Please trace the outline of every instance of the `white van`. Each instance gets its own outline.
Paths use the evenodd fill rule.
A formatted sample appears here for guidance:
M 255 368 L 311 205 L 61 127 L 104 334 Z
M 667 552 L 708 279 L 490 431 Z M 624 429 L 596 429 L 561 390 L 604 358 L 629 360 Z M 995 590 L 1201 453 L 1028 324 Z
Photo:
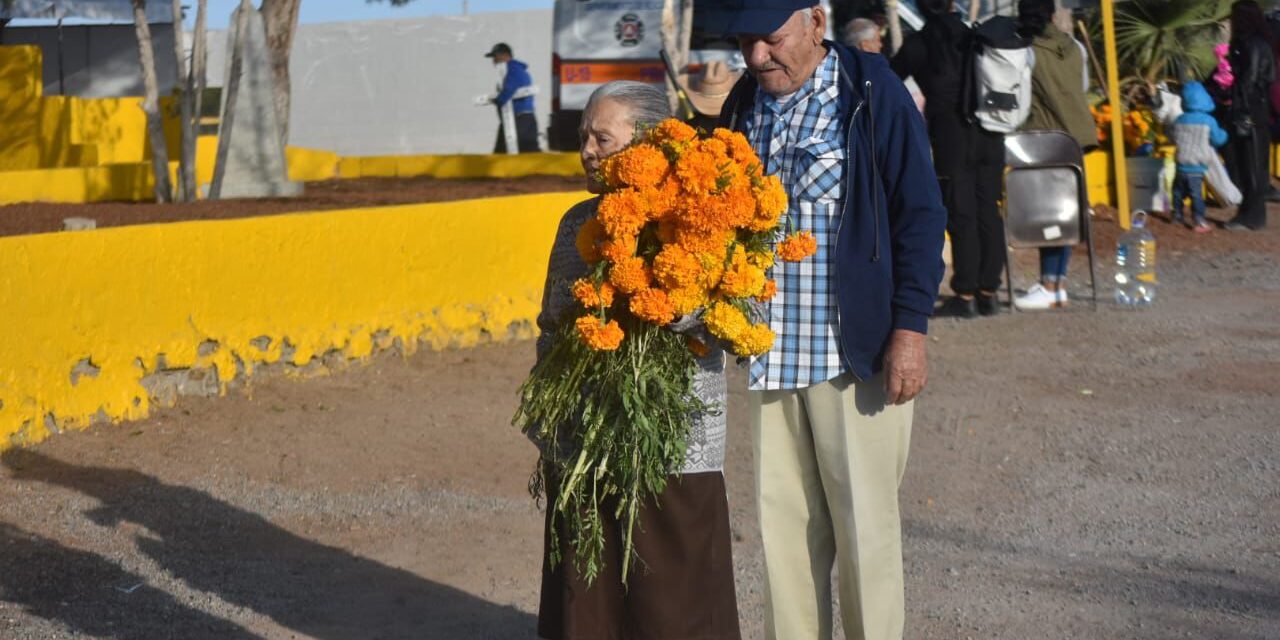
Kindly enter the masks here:
M 615 80 L 634 80 L 665 88 L 665 71 L 660 56 L 662 41 L 661 29 L 664 0 L 555 0 L 553 21 L 551 115 L 548 131 L 548 143 L 552 150 L 576 150 L 579 144 L 577 128 L 588 97 L 601 84 Z M 725 60 L 732 69 L 743 69 L 745 65 L 734 41 L 723 37 L 706 35 L 701 27 L 703 21 L 697 0 L 673 0 L 677 8 L 684 2 L 694 2 L 688 67 L 677 72 L 693 74 L 700 72 L 702 65 L 713 60 Z

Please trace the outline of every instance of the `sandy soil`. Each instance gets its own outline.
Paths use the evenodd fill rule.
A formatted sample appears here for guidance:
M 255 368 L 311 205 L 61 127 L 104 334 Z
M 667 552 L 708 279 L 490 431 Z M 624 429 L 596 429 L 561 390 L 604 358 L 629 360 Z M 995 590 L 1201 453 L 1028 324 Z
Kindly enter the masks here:
M 525 490 L 535 451 L 509 424 L 516 388 L 532 362 L 531 342 L 396 357 L 387 355 L 329 377 L 304 381 L 267 379 L 222 399 L 190 400 L 143 421 L 57 436 L 34 449 L 0 455 L 0 639 L 68 638 L 530 638 L 537 604 L 541 516 Z M 931 383 L 917 406 L 908 473 L 903 487 L 909 638 L 960 639 L 1196 638 L 1270 640 L 1280 637 L 1280 271 L 1280 232 L 1272 231 L 1170 240 L 1179 230 L 1162 230 L 1161 299 L 1145 312 L 1076 304 L 1064 311 L 967 321 L 937 320 L 931 332 Z M 742 371 L 731 373 L 729 483 L 740 606 L 745 638 L 761 638 L 761 553 L 754 509 Z M 1080 296 L 1080 261 L 1075 261 L 1073 295 Z
M 373 178 L 334 180 L 306 183 L 304 196 L 292 199 L 233 200 L 172 204 L 108 202 L 83 205 L 69 204 L 29 203 L 0 206 L 0 236 L 61 231 L 66 217 L 84 217 L 94 219 L 99 228 L 117 226 L 191 220 L 225 219 L 299 212 L 446 201 L 534 193 L 584 190 L 582 177 L 529 176 L 524 178 L 449 180 L 430 178 Z

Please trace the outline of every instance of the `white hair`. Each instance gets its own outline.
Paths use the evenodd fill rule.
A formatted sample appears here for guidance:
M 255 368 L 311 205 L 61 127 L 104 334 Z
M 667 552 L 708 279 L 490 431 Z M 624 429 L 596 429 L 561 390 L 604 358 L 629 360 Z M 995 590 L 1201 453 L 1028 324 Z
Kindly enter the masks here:
M 878 24 L 871 20 L 864 18 L 857 18 L 846 24 L 841 33 L 841 39 L 844 44 L 851 48 L 857 48 L 863 42 L 871 40 L 880 34 L 880 28 Z
M 634 125 L 644 128 L 651 127 L 672 116 L 671 109 L 666 93 L 650 84 L 627 80 L 618 80 L 603 84 L 591 94 L 584 109 L 584 113 L 591 111 L 598 101 L 607 98 L 628 106 Z

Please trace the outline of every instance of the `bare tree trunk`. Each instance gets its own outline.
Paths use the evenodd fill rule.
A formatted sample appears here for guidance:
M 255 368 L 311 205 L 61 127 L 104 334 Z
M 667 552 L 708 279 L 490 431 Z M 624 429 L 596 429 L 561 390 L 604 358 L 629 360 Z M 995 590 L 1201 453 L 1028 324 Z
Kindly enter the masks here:
M 199 133 L 199 124 L 204 83 L 204 61 L 207 38 L 206 21 L 206 8 L 207 0 L 199 0 L 196 19 L 193 33 L 192 54 L 185 78 L 182 95 L 182 128 L 181 191 L 184 201 L 195 201 L 198 196 L 197 163 L 196 155 Z M 173 0 L 177 4 L 182 0 Z
M 208 197 L 213 200 L 219 199 L 225 173 L 230 141 L 234 125 L 235 106 L 238 99 L 240 80 L 242 73 L 244 52 L 249 12 L 255 11 L 250 0 L 241 0 L 236 16 L 236 31 L 231 53 L 229 73 L 227 82 L 224 88 L 225 94 L 222 118 L 219 125 L 219 130 L 215 169 Z
M 272 57 L 272 67 L 275 84 L 274 88 L 275 108 L 280 136 L 281 148 L 287 146 L 289 130 L 291 101 L 291 83 L 289 71 L 290 54 L 299 19 L 299 13 L 301 0 L 262 0 L 260 11 L 264 17 L 267 45 Z
M 146 16 L 146 0 L 132 0 L 136 36 L 143 75 L 145 95 L 142 107 L 146 115 L 147 130 L 153 156 L 152 160 L 155 182 L 154 194 L 157 202 L 169 202 L 173 198 L 169 175 L 166 145 L 158 99 L 158 84 L 152 38 Z
M 193 98 L 190 89 L 191 84 L 189 74 L 184 72 L 188 67 L 185 57 L 182 23 L 182 0 L 172 0 L 172 7 L 174 18 L 174 51 L 178 82 L 181 89 L 179 93 L 180 115 L 180 153 L 176 199 L 181 202 L 188 202 L 195 199 L 194 172 L 193 166 L 195 139 L 189 125 L 192 116 Z
M 203 113 L 203 99 L 207 81 L 206 75 L 208 50 L 207 43 L 208 36 L 207 27 L 207 0 L 198 0 L 197 14 L 193 36 L 193 43 L 191 76 L 194 80 L 194 106 L 193 125 L 198 139 L 199 132 L 199 123 Z

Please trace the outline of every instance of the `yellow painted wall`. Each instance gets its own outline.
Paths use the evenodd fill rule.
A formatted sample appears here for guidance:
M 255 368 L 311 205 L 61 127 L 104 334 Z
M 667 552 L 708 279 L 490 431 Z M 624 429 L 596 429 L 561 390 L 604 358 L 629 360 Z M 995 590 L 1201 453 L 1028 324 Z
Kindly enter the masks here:
M 568 193 L 218 221 L 179 223 L 0 238 L 0 298 L 6 306 L 0 324 L 0 447 L 38 442 L 50 435 L 50 428 L 83 428 L 95 414 L 114 421 L 144 417 L 150 406 L 141 379 L 156 370 L 158 357 L 170 368 L 215 367 L 223 384 L 243 370 L 282 360 L 283 340 L 295 346 L 290 362 L 300 365 L 333 349 L 359 359 L 399 338 L 410 350 L 420 340 L 435 348 L 532 335 L 550 246 L 560 214 L 589 195 Z M 87 359 L 99 374 L 72 382 L 71 370 Z M 217 351 L 200 356 L 201 343 L 216 341 Z M 265 350 L 254 344 L 261 335 L 272 340 Z
M 584 174 L 577 153 L 559 153 L 549 152 L 511 155 L 487 155 L 481 154 L 343 157 L 338 165 L 338 176 L 344 178 L 375 177 L 406 177 L 429 176 L 440 178 L 502 178 L 538 175 L 578 176 Z
M 8 46 L 0 48 L 0 171 L 16 168 L 32 168 L 38 165 L 40 157 L 40 106 L 42 90 L 42 56 L 38 46 Z

